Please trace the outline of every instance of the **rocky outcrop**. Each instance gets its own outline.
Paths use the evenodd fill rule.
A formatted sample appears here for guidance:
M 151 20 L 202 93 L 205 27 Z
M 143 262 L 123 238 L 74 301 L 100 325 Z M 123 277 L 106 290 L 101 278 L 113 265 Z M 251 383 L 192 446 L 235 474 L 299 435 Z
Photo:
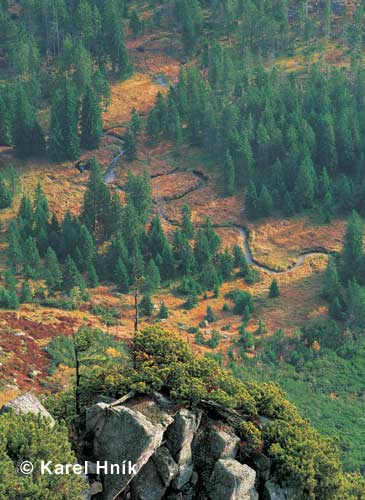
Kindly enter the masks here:
M 93 453 L 98 463 L 107 464 L 107 469 L 101 469 L 101 476 L 104 487 L 104 500 L 112 500 L 125 489 L 134 476 L 134 471 L 141 472 L 141 477 L 148 476 L 147 482 L 152 481 L 155 467 L 151 465 L 143 467 L 160 446 L 162 442 L 164 433 L 173 420 L 166 412 L 161 410 L 156 401 L 149 401 L 135 409 L 124 404 L 117 405 L 113 404 L 99 403 L 90 408 L 87 414 L 86 428 L 88 432 L 93 432 Z M 146 495 L 141 493 L 137 498 L 146 499 Z
M 216 462 L 207 488 L 209 497 L 212 500 L 258 500 L 258 495 L 255 486 L 256 472 L 250 467 L 235 460 L 225 460 L 221 459 Z
M 101 480 L 104 492 L 91 496 L 92 500 L 110 500 L 114 499 L 145 500 L 291 500 L 290 493 L 273 481 L 271 460 L 262 451 L 250 456 L 250 463 L 241 463 L 247 454 L 241 452 L 245 444 L 236 433 L 238 414 L 215 403 L 202 401 L 197 409 L 182 408 L 159 394 L 152 396 L 126 397 L 112 403 L 99 402 L 88 409 L 86 417 L 86 434 L 88 441 L 84 449 L 93 449 L 93 455 L 87 458 L 97 463 L 120 464 L 131 462 L 136 465 L 135 473 L 110 474 L 103 472 L 96 477 L 92 474 L 92 479 Z
M 50 414 L 41 403 L 33 394 L 29 393 L 25 393 L 20 395 L 7 403 L 0 409 L 0 413 L 13 410 L 17 414 L 24 414 L 31 413 L 48 419 L 52 428 L 55 424 L 54 420 Z

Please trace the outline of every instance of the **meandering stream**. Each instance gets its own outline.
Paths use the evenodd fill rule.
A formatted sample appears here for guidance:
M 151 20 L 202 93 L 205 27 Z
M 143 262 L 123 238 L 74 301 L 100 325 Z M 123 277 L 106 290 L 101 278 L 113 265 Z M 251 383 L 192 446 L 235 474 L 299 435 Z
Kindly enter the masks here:
M 253 265 L 271 274 L 286 274 L 301 266 L 309 258 L 320 255 L 324 256 L 329 254 L 325 249 L 317 250 L 310 250 L 301 252 L 297 258 L 296 262 L 285 270 L 277 270 L 270 267 L 259 262 L 254 258 L 249 245 L 249 232 L 244 226 L 232 223 L 228 224 L 212 224 L 216 228 L 232 228 L 237 230 L 242 238 L 243 242 L 243 250 L 248 264 Z M 172 196 L 167 196 L 155 197 L 154 201 L 158 215 L 169 224 L 177 227 L 179 224 L 176 220 L 169 218 L 164 209 L 166 203 L 182 198 L 193 192 L 203 188 L 207 183 L 209 179 L 205 174 L 199 171 L 191 171 L 190 173 L 198 179 L 198 182 L 182 193 Z M 104 176 L 104 180 L 106 184 L 114 183 L 117 179 L 116 170 L 118 162 L 125 152 L 122 146 L 123 141 L 119 135 L 111 132 L 105 131 L 103 136 L 109 136 L 121 143 L 121 148 L 117 155 L 113 157 Z M 153 178 L 172 175 L 177 172 L 184 172 L 176 168 L 169 172 L 156 174 L 150 177 Z M 122 186 L 116 185 L 116 189 L 123 191 Z

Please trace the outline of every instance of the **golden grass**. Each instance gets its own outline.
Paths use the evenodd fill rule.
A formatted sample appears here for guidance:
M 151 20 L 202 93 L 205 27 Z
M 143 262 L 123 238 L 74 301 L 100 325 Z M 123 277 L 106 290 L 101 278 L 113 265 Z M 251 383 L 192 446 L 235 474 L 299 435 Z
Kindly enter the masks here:
M 292 265 L 297 261 L 298 256 L 301 252 L 319 249 L 323 248 L 329 252 L 341 250 L 342 242 L 346 222 L 343 220 L 335 220 L 327 225 L 317 225 L 311 224 L 304 216 L 291 219 L 270 219 L 264 222 L 260 222 L 253 224 L 249 224 L 250 232 L 250 247 L 255 257 L 260 263 L 279 270 L 283 270 Z

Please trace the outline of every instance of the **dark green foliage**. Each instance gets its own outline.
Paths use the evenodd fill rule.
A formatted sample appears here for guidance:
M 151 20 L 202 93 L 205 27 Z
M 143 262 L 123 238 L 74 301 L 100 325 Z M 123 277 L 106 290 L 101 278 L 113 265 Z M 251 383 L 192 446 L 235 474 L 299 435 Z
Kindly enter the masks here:
M 109 213 L 111 200 L 109 192 L 103 180 L 101 170 L 99 165 L 95 158 L 93 158 L 91 168 L 87 189 L 84 196 L 83 209 L 81 217 L 81 220 L 92 233 L 101 232 L 105 237 L 110 231 L 110 222 Z
M 89 86 L 86 91 L 82 102 L 81 117 L 80 125 L 81 131 L 80 143 L 82 148 L 87 149 L 95 149 L 99 147 L 102 133 L 102 122 L 101 107 L 96 94 L 93 88 Z
M 28 281 L 23 281 L 20 296 L 20 302 L 23 303 L 31 303 L 33 298 L 32 292 Z
M 160 272 L 153 259 L 151 259 L 147 265 L 144 274 L 144 281 L 143 288 L 146 293 L 152 293 L 158 289 L 161 283 Z
M 5 309 L 10 309 L 15 310 L 19 308 L 19 300 L 18 298 L 15 290 L 9 290 L 2 288 L 0 288 L 0 308 Z
M 216 318 L 212 309 L 211 306 L 208 306 L 206 312 L 206 314 L 205 319 L 210 323 L 212 323 L 216 321 Z
M 344 239 L 343 248 L 341 259 L 341 276 L 343 281 L 347 282 L 353 279 L 359 279 L 363 270 L 364 255 L 363 254 L 363 227 L 361 219 L 356 212 L 353 212 L 348 222 Z
M 13 194 L 8 185 L 2 174 L 0 174 L 0 209 L 2 209 L 10 207 L 12 203 L 13 198 Z
M 192 216 L 190 207 L 187 205 L 183 205 L 182 210 L 182 218 L 181 227 L 182 225 L 181 231 L 184 237 L 188 239 L 189 240 L 193 238 L 194 234 L 194 228 L 192 223 L 191 216 Z
M 167 307 L 164 302 L 162 302 L 160 308 L 158 315 L 158 319 L 167 319 L 169 316 L 169 312 Z
M 152 301 L 150 295 L 144 295 L 140 303 L 140 312 L 142 316 L 146 316 L 149 317 L 153 314 L 154 306 Z
M 126 131 L 123 137 L 124 142 L 123 146 L 127 160 L 132 161 L 136 159 L 137 157 L 137 141 L 135 133 L 133 129 L 129 127 Z
M 57 90 L 53 98 L 52 106 L 50 132 L 49 135 L 48 148 L 51 159 L 55 161 L 68 161 L 76 160 L 80 154 L 80 147 L 78 133 L 78 120 L 79 104 L 77 98 L 76 90 L 72 81 L 66 78 L 63 82 L 59 90 Z
M 51 291 L 55 291 L 59 290 L 62 284 L 62 272 L 58 260 L 57 256 L 54 250 L 50 246 L 47 250 L 45 257 L 45 279 L 47 286 Z
M 276 298 L 280 296 L 280 291 L 278 281 L 274 278 L 271 283 L 269 291 L 269 298 Z
M 85 283 L 82 277 L 77 268 L 75 263 L 69 254 L 66 259 L 63 273 L 62 290 L 69 294 L 75 288 L 79 288 L 82 292 L 85 288 Z

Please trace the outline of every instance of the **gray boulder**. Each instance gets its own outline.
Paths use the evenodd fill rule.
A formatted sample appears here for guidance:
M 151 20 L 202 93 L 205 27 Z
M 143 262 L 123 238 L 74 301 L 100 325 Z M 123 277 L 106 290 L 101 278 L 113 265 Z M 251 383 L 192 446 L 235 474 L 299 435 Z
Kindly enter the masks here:
M 186 409 L 181 409 L 175 416 L 173 424 L 169 426 L 165 435 L 167 447 L 178 465 L 178 473 L 172 483 L 172 487 L 176 490 L 181 490 L 189 481 L 193 472 L 192 452 L 191 445 L 194 435 L 200 424 L 202 412 L 200 411 L 190 411 Z
M 224 459 L 234 459 L 237 453 L 240 441 L 240 439 L 234 434 L 226 431 L 215 426 L 209 427 L 207 438 L 207 445 L 209 448 L 208 452 L 211 457 L 215 460 Z
M 265 483 L 264 491 L 263 494 L 263 498 L 266 500 L 291 500 L 296 497 L 290 493 L 288 489 L 280 487 L 275 481 L 271 480 Z
M 170 451 L 172 456 L 175 457 L 178 453 L 187 443 L 191 444 L 195 433 L 200 423 L 202 412 L 200 411 L 193 412 L 186 409 L 181 409 L 175 416 L 173 424 L 168 428 L 165 436 L 166 438 L 166 445 Z
M 172 457 L 169 451 L 166 447 L 162 446 L 156 451 L 152 458 L 162 482 L 167 487 L 176 476 L 178 472 L 178 466 Z
M 122 471 L 123 463 L 136 464 L 136 471 L 139 472 L 153 454 L 162 443 L 163 435 L 167 427 L 174 420 L 166 413 L 163 418 L 155 418 L 159 411 L 158 407 L 153 411 L 149 408 L 153 415 L 150 419 L 140 412 L 122 405 L 116 406 L 98 403 L 87 412 L 87 430 L 94 432 L 93 448 L 96 459 L 100 462 L 105 461 L 109 464 L 119 464 Z M 127 469 L 125 474 L 117 474 L 103 473 L 104 500 L 113 500 L 115 496 L 122 492 L 133 478 L 134 474 L 129 474 Z
M 225 460 L 221 459 L 216 462 L 209 482 L 206 486 L 209 497 L 212 500 L 258 500 L 258 495 L 255 486 L 255 481 L 256 475 L 255 471 L 246 465 L 241 464 L 235 460 Z
M 256 469 L 257 469 L 258 473 L 258 474 L 263 481 L 267 481 L 270 479 L 271 471 L 271 460 L 267 456 L 262 453 L 259 453 L 252 458 L 252 459 Z
M 29 393 L 25 393 L 20 395 L 7 403 L 0 409 L 0 413 L 6 412 L 11 410 L 18 414 L 26 414 L 31 413 L 48 419 L 52 428 L 55 424 L 54 419 L 41 403 L 33 394 Z
M 130 485 L 131 497 L 132 500 L 161 500 L 166 492 L 167 486 L 162 481 L 160 477 L 155 464 L 151 458 L 142 468 L 136 477 L 132 481 Z

